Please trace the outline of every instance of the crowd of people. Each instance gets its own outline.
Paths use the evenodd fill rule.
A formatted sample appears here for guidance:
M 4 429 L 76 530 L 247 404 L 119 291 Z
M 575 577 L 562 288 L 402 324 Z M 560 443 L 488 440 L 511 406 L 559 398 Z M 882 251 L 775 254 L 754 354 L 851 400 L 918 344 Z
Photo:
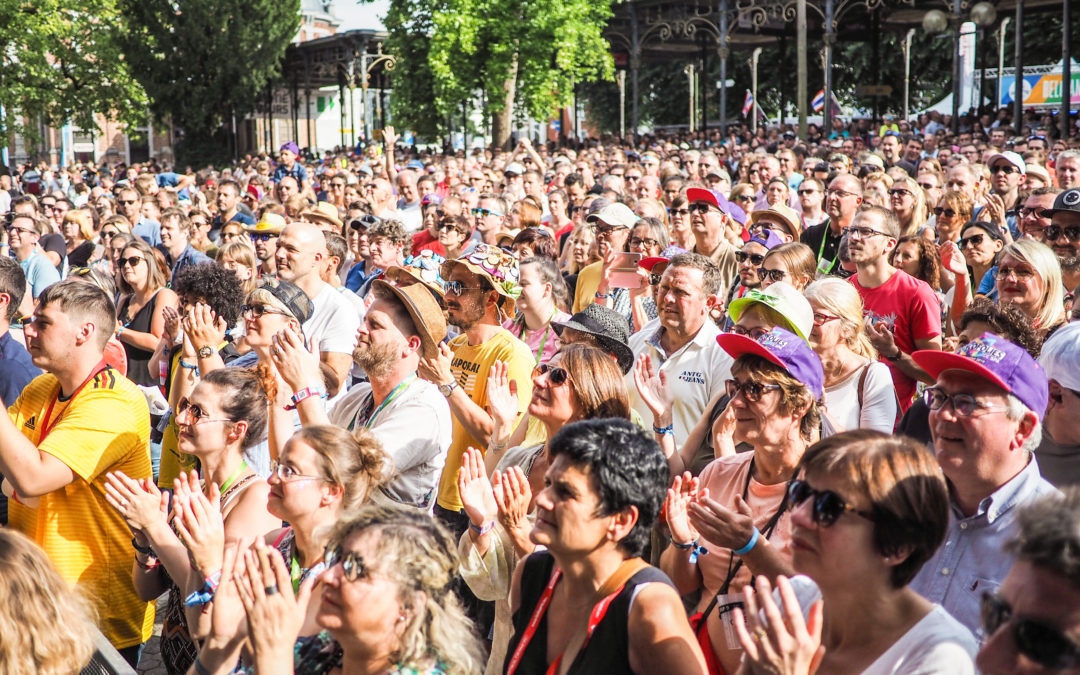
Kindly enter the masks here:
M 132 667 L 153 638 L 168 673 L 787 673 L 1080 673 L 1080 304 L 1080 139 L 1016 136 L 1003 120 L 952 134 L 935 118 L 900 127 L 889 117 L 879 129 L 841 127 L 804 141 L 777 128 L 716 143 L 699 136 L 653 136 L 559 147 L 520 140 L 512 151 L 439 152 L 402 145 L 390 126 L 380 141 L 315 159 L 291 143 L 228 168 L 178 172 L 156 162 L 80 167 L 24 166 L 0 176 L 0 397 L 9 414 L 0 418 L 0 615 L 0 671 L 71 674 L 91 660 L 98 630 Z

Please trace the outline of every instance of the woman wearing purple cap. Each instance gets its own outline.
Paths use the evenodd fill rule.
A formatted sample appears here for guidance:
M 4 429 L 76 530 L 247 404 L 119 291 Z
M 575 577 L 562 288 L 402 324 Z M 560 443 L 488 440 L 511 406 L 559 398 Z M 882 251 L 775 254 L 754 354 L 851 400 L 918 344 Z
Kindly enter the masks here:
M 774 328 L 755 339 L 745 335 L 721 334 L 716 340 L 735 360 L 727 389 L 734 440 L 752 446 L 752 451 L 720 457 L 706 466 L 699 479 L 687 472 L 675 478 L 665 504 L 672 545 L 662 554 L 661 565 L 683 595 L 702 588 L 694 625 L 713 672 L 736 672 L 742 650 L 734 638 L 732 610 L 742 604 L 741 588 L 757 575 L 774 576 L 790 572 L 790 517 L 785 511 L 786 488 L 812 438 L 816 437 L 820 425 L 819 403 L 823 393 L 823 372 L 819 359 L 802 338 L 781 328 Z

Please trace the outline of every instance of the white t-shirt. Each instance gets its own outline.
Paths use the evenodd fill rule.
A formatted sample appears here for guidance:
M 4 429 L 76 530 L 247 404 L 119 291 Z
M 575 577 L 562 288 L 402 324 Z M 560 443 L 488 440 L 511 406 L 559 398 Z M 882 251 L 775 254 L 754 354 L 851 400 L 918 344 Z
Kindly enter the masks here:
M 391 479 L 379 492 L 395 502 L 430 511 L 435 501 L 441 473 L 452 438 L 452 421 L 449 403 L 434 384 L 420 379 L 413 379 L 369 421 L 371 430 L 380 441 L 392 462 Z M 350 389 L 327 413 L 333 424 L 351 430 L 357 426 L 357 415 L 362 411 L 369 416 L 373 412 L 370 383 L 362 382 Z
M 725 381 L 731 378 L 732 358 L 715 342 L 720 330 L 708 318 L 693 339 L 670 356 L 663 354 L 657 345 L 662 328 L 659 319 L 654 319 L 629 338 L 629 344 L 636 358 L 645 353 L 649 354 L 654 369 L 658 368 L 666 373 L 668 387 L 673 397 L 672 409 L 675 445 L 681 448 L 689 433 L 707 411 L 706 407 L 714 394 L 725 386 Z M 639 396 L 631 371 L 625 377 L 633 408 L 649 423 L 653 418 L 652 412 Z
M 975 669 L 973 660 L 979 646 L 970 631 L 955 619 L 940 605 L 935 604 L 932 610 L 903 635 L 865 670 L 862 675 L 974 675 Z M 822 596 L 813 579 L 799 574 L 790 580 L 805 618 L 811 605 Z M 781 607 L 779 590 L 773 592 L 774 601 Z
M 889 367 L 878 361 L 873 361 L 868 367 L 863 385 L 862 407 L 859 406 L 859 384 L 864 368 L 860 368 L 836 385 L 825 388 L 825 406 L 831 421 L 840 427 L 836 431 L 852 430 L 857 428 L 872 429 L 892 434 L 896 420 L 897 400 Z
M 355 345 L 356 335 L 360 325 L 360 317 L 351 303 L 331 285 L 323 284 L 322 290 L 312 299 L 314 310 L 312 316 L 303 325 L 304 335 L 318 348 L 320 353 L 344 353 L 351 354 Z

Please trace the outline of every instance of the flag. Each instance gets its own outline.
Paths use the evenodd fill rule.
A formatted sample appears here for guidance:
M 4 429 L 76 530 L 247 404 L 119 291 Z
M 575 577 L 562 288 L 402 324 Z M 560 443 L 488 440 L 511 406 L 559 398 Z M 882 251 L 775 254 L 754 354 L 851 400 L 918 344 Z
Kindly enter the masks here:
M 815 96 L 811 103 L 812 108 L 815 113 L 820 112 L 824 109 L 825 99 L 824 89 L 821 89 Z
M 748 116 L 749 112 L 754 104 L 754 98 L 751 94 L 750 90 L 746 90 L 746 94 L 743 105 L 742 112 L 744 118 Z
M 757 111 L 757 115 L 760 121 L 767 122 L 768 120 L 766 113 L 763 110 L 760 105 L 759 106 L 755 101 L 754 106 Z

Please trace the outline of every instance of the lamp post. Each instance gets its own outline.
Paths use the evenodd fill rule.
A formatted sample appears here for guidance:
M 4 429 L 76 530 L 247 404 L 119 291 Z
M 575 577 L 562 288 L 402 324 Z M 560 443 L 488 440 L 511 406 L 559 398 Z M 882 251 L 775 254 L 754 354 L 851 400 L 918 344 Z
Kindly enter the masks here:
M 952 0 L 952 11 L 950 16 L 939 10 L 933 9 L 926 12 L 923 18 L 922 25 L 925 32 L 929 34 L 943 33 L 952 24 L 954 35 L 953 64 L 952 113 L 951 129 L 953 134 L 959 134 L 959 116 L 961 77 L 961 65 L 960 61 L 961 41 L 960 31 L 963 20 L 961 0 Z M 992 24 L 996 19 L 996 10 L 993 5 L 984 1 L 978 3 L 971 8 L 970 18 L 977 26 L 985 27 Z
M 752 103 L 750 111 L 752 118 L 751 126 L 752 132 L 756 137 L 758 122 L 757 106 L 758 107 L 757 91 L 758 79 L 758 68 L 759 58 L 762 51 L 760 46 L 753 51 L 751 59 L 752 81 Z
M 368 128 L 367 113 L 367 97 L 371 74 L 377 65 L 383 64 L 386 71 L 392 70 L 396 64 L 396 58 L 392 55 L 382 53 L 382 46 L 380 43 L 377 54 L 371 55 L 365 52 L 361 54 L 361 71 L 362 105 L 361 112 L 364 128 L 365 139 L 369 141 L 370 137 Z M 381 97 L 380 95 L 379 106 L 377 107 L 381 108 Z M 374 57 L 374 58 L 369 64 L 368 59 Z
M 691 134 L 695 131 L 695 66 L 691 63 L 684 67 L 684 72 L 688 78 L 689 104 L 689 112 L 688 129 Z
M 620 139 L 625 138 L 625 97 L 626 75 L 626 71 L 620 69 L 617 73 L 617 80 L 619 88 L 619 119 Z
M 910 60 L 912 39 L 916 31 L 913 27 L 907 31 L 904 44 L 905 63 L 904 88 L 904 99 L 903 118 L 905 121 L 909 120 L 909 96 L 910 74 Z
M 1006 33 L 1007 27 L 1011 20 L 1011 17 L 1004 17 L 1000 25 L 999 34 L 999 52 L 997 82 L 997 98 L 995 104 L 995 109 L 1000 106 L 1004 93 L 1003 80 L 1004 57 Z

